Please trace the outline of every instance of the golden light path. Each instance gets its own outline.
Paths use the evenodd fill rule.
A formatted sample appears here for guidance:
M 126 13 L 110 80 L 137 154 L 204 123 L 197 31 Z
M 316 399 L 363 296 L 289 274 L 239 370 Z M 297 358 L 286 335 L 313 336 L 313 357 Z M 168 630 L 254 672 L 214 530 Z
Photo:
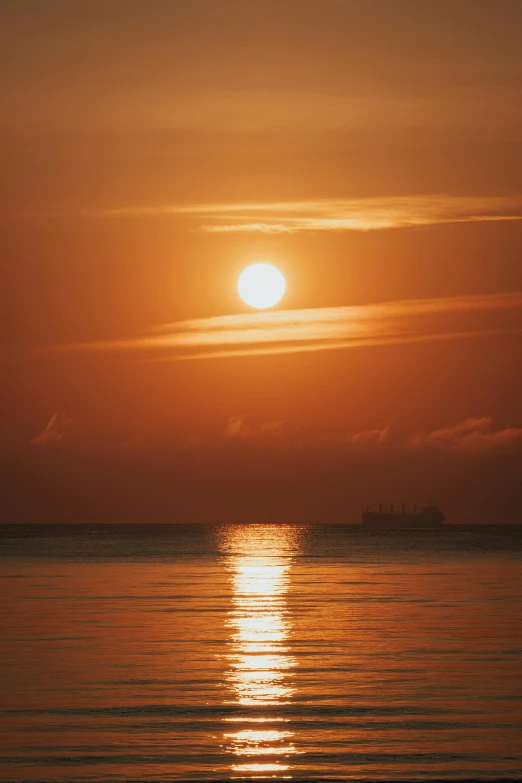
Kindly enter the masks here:
M 225 749 L 237 759 L 230 767 L 235 777 L 252 779 L 268 777 L 275 778 L 291 778 L 289 759 L 297 751 L 292 741 L 293 732 L 285 729 L 285 718 L 277 714 L 277 707 L 290 703 L 295 689 L 292 685 L 291 675 L 296 663 L 289 650 L 290 621 L 286 600 L 291 559 L 297 548 L 296 531 L 283 527 L 255 525 L 226 527 L 222 532 L 221 549 L 228 554 L 227 563 L 233 590 L 233 605 L 228 617 L 229 643 L 227 682 L 230 688 L 231 698 L 229 702 L 246 708 L 243 716 L 227 719 L 230 724 L 241 723 L 241 729 L 224 732 Z

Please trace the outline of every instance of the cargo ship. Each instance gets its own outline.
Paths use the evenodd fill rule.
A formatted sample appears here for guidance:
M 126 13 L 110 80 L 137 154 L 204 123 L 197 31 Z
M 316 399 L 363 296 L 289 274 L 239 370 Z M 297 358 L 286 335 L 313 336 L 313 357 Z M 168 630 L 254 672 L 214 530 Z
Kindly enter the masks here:
M 366 525 L 399 528 L 428 528 L 439 527 L 445 520 L 444 514 L 436 506 L 432 504 L 422 507 L 418 511 L 416 505 L 410 508 L 402 505 L 400 509 L 395 509 L 392 503 L 387 509 L 380 503 L 377 511 L 373 511 L 367 510 L 362 513 L 362 523 Z

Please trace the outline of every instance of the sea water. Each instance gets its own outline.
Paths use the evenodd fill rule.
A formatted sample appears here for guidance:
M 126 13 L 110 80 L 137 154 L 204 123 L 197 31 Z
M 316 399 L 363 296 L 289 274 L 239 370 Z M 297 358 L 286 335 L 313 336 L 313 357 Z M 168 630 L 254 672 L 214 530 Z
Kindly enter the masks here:
M 336 780 L 424 780 L 522 777 L 522 527 L 447 526 L 431 531 L 372 530 L 358 526 L 192 525 L 153 526 L 3 527 L 0 534 L 0 781 Z

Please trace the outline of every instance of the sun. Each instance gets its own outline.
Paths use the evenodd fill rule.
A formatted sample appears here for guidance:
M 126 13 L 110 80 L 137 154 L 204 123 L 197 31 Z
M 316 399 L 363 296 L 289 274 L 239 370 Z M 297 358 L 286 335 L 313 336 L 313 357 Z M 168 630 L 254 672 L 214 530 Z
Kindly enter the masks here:
M 270 308 L 279 302 L 283 296 L 286 288 L 285 278 L 279 270 L 271 264 L 260 262 L 251 265 L 243 270 L 238 280 L 238 291 L 242 300 L 251 307 L 258 309 Z

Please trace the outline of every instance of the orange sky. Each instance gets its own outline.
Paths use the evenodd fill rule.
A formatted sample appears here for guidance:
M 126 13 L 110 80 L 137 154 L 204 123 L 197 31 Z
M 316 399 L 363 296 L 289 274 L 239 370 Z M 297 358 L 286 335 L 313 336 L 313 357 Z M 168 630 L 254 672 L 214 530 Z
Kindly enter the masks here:
M 2 268 L 6 300 L 1 341 L 7 392 L 1 451 L 11 478 L 8 518 L 18 521 L 318 520 L 353 521 L 366 503 L 438 500 L 451 521 L 513 521 L 513 507 L 521 502 L 522 430 L 520 355 L 522 344 L 522 103 L 521 4 L 516 0 L 439 0 L 434 4 L 409 0 L 110 0 L 106 2 L 5 0 L 0 11 L 0 77 L 3 117 L 0 127 Z M 236 277 L 245 266 L 258 259 L 276 264 L 287 278 L 287 293 L 276 311 L 280 336 L 237 298 Z M 221 335 L 229 315 L 235 334 Z M 171 340 L 158 354 L 157 335 Z

